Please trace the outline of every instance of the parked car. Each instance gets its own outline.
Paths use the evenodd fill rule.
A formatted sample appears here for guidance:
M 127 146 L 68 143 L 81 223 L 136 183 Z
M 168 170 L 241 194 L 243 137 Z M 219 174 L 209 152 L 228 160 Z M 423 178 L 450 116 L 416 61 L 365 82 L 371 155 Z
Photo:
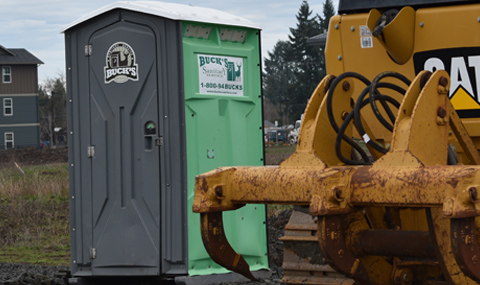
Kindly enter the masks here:
M 282 129 L 277 129 L 279 130 L 271 130 L 269 133 L 269 141 L 272 142 L 286 142 L 286 130 Z

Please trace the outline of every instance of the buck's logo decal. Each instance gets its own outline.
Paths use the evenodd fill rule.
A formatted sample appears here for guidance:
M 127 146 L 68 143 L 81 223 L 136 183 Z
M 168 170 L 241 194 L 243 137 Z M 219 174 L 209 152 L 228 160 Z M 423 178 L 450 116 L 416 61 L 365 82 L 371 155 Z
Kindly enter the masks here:
M 211 55 L 202 54 L 198 54 L 199 89 L 199 93 L 204 94 L 238 96 L 244 96 L 244 79 L 243 58 L 239 57 L 231 57 Z
M 107 53 L 106 59 L 105 74 L 105 83 L 109 83 L 113 81 L 117 83 L 124 83 L 129 80 L 136 81 L 138 80 L 138 66 L 136 63 L 136 59 L 134 51 L 131 46 L 123 42 L 117 42 L 110 47 Z

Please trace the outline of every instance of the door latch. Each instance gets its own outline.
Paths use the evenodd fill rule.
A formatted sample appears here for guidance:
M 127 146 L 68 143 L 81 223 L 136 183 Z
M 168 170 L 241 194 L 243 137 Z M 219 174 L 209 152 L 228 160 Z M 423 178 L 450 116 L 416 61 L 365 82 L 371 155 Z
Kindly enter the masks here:
M 163 136 L 161 136 L 155 140 L 155 146 L 163 146 L 164 143 Z
M 85 45 L 85 56 L 87 57 L 91 56 L 93 51 L 92 50 L 92 45 L 88 44 L 90 45 Z
M 90 248 L 89 255 L 90 259 L 96 259 L 96 248 L 92 248 L 94 247 Z
M 87 154 L 88 158 L 94 158 L 95 156 L 95 146 L 88 146 L 87 150 Z

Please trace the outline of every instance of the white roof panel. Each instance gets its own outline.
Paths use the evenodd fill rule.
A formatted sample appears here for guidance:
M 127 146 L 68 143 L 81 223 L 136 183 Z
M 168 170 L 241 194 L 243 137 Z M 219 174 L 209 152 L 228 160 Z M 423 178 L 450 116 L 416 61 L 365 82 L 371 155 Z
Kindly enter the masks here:
M 228 25 L 260 29 L 260 27 L 249 20 L 222 11 L 209 8 L 173 3 L 169 3 L 156 1 L 118 1 L 100 8 L 86 15 L 71 23 L 62 29 L 63 32 L 77 25 L 102 14 L 115 9 L 123 9 L 166 18 L 174 20 L 181 20 Z

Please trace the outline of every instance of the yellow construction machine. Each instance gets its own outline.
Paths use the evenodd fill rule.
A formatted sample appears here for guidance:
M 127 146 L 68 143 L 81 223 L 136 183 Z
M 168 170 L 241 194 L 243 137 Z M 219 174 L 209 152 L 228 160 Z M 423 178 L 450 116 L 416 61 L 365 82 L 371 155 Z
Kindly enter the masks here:
M 277 167 L 225 167 L 197 176 L 193 211 L 201 214 L 202 237 L 206 248 L 212 259 L 226 268 L 253 279 L 246 261 L 231 248 L 224 233 L 221 212 L 238 209 L 246 204 L 290 204 L 305 208 L 310 221 L 287 225 L 287 230 L 305 228 L 306 235 L 285 237 L 295 250 L 295 255 L 320 270 L 308 279 L 296 279 L 293 273 L 283 281 L 287 283 L 328 283 L 330 268 L 351 279 L 336 282 L 355 282 L 359 284 L 474 284 L 480 282 L 480 157 L 480 4 L 475 1 L 404 0 L 396 1 L 339 0 L 339 14 L 331 19 L 326 45 L 327 76 L 320 82 L 311 97 L 305 111 L 295 153 Z

